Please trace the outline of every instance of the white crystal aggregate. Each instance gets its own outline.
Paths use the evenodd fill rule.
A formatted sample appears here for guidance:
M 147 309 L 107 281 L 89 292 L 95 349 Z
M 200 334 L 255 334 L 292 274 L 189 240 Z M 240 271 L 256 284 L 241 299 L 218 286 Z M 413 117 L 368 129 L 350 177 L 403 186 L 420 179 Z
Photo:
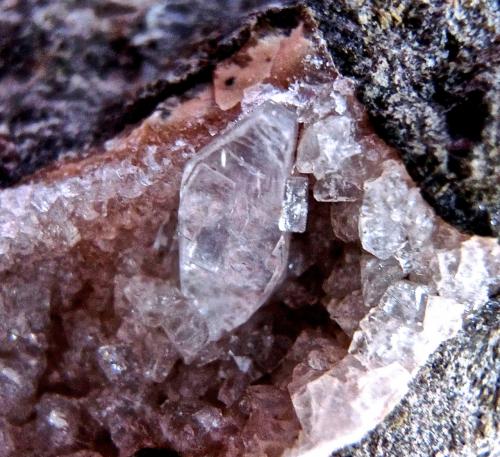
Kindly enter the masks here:
M 462 325 L 462 319 L 473 307 L 481 306 L 498 287 L 500 251 L 494 240 L 466 237 L 440 220 L 424 200 L 395 153 L 372 134 L 363 134 L 364 112 L 352 104 L 354 86 L 340 78 L 333 84 L 296 87 L 288 92 L 282 92 L 268 85 L 257 86 L 246 90 L 243 108 L 248 112 L 269 100 L 294 109 L 305 128 L 299 140 L 296 167 L 299 172 L 314 175 L 314 199 L 332 204 L 331 219 L 334 235 L 346 242 L 360 241 L 363 249 L 360 264 L 361 288 L 328 302 L 329 314 L 352 339 L 348 355 L 322 374 L 290 387 L 291 397 L 303 430 L 295 447 L 285 452 L 287 456 L 325 457 L 341 447 L 359 440 L 388 414 L 406 393 L 408 384 L 431 354 L 443 341 L 456 335 Z M 284 209 L 294 201 L 293 191 L 285 196 Z M 340 285 L 332 273 L 329 286 L 332 291 Z M 307 92 L 309 102 L 304 104 L 303 92 Z M 282 219 L 280 229 L 289 229 Z M 301 210 L 291 206 L 290 212 Z
M 358 154 L 342 159 L 344 152 L 339 155 L 340 169 L 330 172 L 336 167 L 330 143 L 318 134 L 318 130 L 326 134 L 331 125 L 316 122 L 311 129 L 311 137 L 302 137 L 299 148 L 302 169 L 314 173 L 317 178 L 314 195 L 320 201 L 328 199 L 316 194 L 320 180 L 333 180 L 320 185 L 325 189 L 339 188 L 337 182 L 344 177 L 347 182 L 354 182 L 360 192 L 347 192 L 343 199 L 335 198 L 331 216 L 334 235 L 345 241 L 360 240 L 364 251 L 360 261 L 361 290 L 352 292 L 341 299 L 335 298 L 328 303 L 329 314 L 349 334 L 353 334 L 348 356 L 322 375 L 292 393 L 292 400 L 303 430 L 296 446 L 284 454 L 288 456 L 328 456 L 335 450 L 359 440 L 385 417 L 406 393 L 408 383 L 442 342 L 456 335 L 461 328 L 464 316 L 474 308 L 483 305 L 499 287 L 500 269 L 500 248 L 494 239 L 463 236 L 439 219 L 425 202 L 400 161 L 375 143 L 360 141 L 360 150 L 349 146 L 347 152 L 356 150 Z M 345 222 L 348 218 L 358 221 L 357 234 L 354 227 L 345 232 Z M 341 137 L 345 145 L 357 141 L 355 129 L 350 129 L 351 138 Z M 352 157 L 356 157 L 358 176 L 352 166 Z M 329 278 L 328 288 L 334 288 L 334 278 Z

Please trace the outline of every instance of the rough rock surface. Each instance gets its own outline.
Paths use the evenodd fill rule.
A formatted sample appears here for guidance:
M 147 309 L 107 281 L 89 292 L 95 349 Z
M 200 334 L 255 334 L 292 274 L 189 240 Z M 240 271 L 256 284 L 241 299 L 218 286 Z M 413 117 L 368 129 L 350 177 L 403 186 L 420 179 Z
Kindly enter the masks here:
M 271 0 L 244 1 L 224 0 L 211 1 L 159 0 L 136 1 L 132 0 L 107 1 L 93 0 L 78 2 L 54 1 L 48 2 L 0 0 L 0 7 L 0 121 L 0 187 L 4 187 L 61 157 L 88 154 L 127 125 L 141 120 L 169 95 L 182 93 L 190 86 L 189 77 L 195 75 L 197 83 L 210 76 L 214 61 L 228 55 L 238 41 L 239 20 L 249 13 L 270 4 Z
M 319 19 L 334 60 L 344 74 L 354 76 L 360 83 L 361 97 L 375 121 L 381 135 L 400 150 L 411 175 L 419 183 L 424 194 L 441 216 L 465 229 L 484 235 L 499 233 L 500 195 L 498 180 L 500 169 L 498 150 L 499 133 L 497 120 L 500 92 L 498 34 L 498 3 L 489 0 L 476 2 L 408 1 L 387 2 L 351 0 L 308 0 Z
M 0 4 L 0 25 L 4 31 L 0 43 L 0 101 L 4 107 L 0 116 L 0 186 L 7 186 L 59 157 L 90 151 L 128 124 L 136 122 L 152 111 L 158 102 L 173 93 L 182 93 L 194 80 L 207 79 L 215 61 L 228 55 L 246 35 L 243 16 L 267 6 L 307 2 L 261 0 L 252 2 L 219 0 L 188 2 L 184 0 L 135 2 L 131 0 L 112 2 L 43 3 L 2 0 Z M 399 1 L 388 7 L 384 2 L 349 0 L 307 0 L 320 22 L 334 59 L 344 74 L 353 76 L 360 82 L 361 96 L 374 120 L 382 137 L 398 147 L 413 178 L 419 183 L 427 199 L 445 219 L 470 232 L 483 235 L 498 233 L 500 215 L 498 185 L 498 130 L 495 121 L 499 103 L 498 46 L 495 41 L 498 12 L 495 2 L 486 0 L 469 3 Z M 289 22 L 294 14 L 274 15 L 272 21 L 278 25 Z

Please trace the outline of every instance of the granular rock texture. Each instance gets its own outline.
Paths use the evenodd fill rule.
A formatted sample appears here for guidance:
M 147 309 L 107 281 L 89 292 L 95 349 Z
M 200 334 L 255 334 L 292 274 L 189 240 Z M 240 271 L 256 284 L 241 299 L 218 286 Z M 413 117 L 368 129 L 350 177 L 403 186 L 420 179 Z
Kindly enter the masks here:
M 4 187 L 60 157 L 88 154 L 127 125 L 139 121 L 149 114 L 157 104 L 171 94 L 182 93 L 186 86 L 180 83 L 195 73 L 199 81 L 210 76 L 210 69 L 200 72 L 210 61 L 216 61 L 233 49 L 238 37 L 239 21 L 247 14 L 265 7 L 271 0 L 244 1 L 120 0 L 115 2 L 95 0 L 80 2 L 54 1 L 47 2 L 1 0 L 0 5 L 0 120 L 0 187 Z
M 316 12 L 335 62 L 344 74 L 354 76 L 360 83 L 360 94 L 382 136 L 398 148 L 412 176 L 419 184 L 426 198 L 445 219 L 469 231 L 484 235 L 499 234 L 500 214 L 498 134 L 499 85 L 498 4 L 492 1 L 462 2 L 424 2 L 400 1 L 391 3 L 351 0 L 309 0 L 309 4 Z

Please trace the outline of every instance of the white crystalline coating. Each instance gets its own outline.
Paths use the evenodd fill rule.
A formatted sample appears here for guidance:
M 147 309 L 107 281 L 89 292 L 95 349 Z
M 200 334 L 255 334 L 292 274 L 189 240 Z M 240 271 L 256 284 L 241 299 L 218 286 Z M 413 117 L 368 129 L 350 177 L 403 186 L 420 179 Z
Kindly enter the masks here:
M 282 277 L 288 256 L 289 235 L 281 232 L 278 225 L 286 183 L 291 171 L 297 131 L 297 122 L 294 114 L 282 106 L 272 103 L 265 103 L 225 134 L 221 135 L 197 154 L 185 167 L 181 186 L 178 227 L 180 258 L 180 275 L 182 292 L 197 308 L 206 319 L 211 340 L 218 339 L 223 331 L 229 331 L 247 320 L 266 300 Z
M 290 232 L 301 233 L 305 232 L 307 224 L 308 204 L 308 179 L 305 177 L 290 177 L 286 183 L 285 194 L 279 222 L 279 227 L 282 232 Z

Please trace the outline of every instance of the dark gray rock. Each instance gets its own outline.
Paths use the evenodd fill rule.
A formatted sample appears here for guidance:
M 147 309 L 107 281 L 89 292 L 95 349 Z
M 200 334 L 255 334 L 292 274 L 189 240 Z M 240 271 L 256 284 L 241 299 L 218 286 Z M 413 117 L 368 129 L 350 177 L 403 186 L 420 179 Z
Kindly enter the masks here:
M 498 178 L 500 171 L 498 118 L 500 95 L 500 53 L 496 28 L 499 22 L 498 3 L 491 1 L 469 3 L 437 1 L 429 2 L 400 1 L 396 2 L 345 0 L 309 0 L 320 23 L 334 60 L 344 74 L 353 76 L 360 84 L 360 97 L 368 109 L 380 134 L 399 149 L 411 175 L 420 184 L 423 194 L 443 218 L 464 230 L 483 235 L 499 234 L 500 226 L 500 189 Z
M 266 6 L 271 0 L 246 1 L 242 0 L 192 1 L 172 0 L 118 1 L 85 0 L 71 1 L 0 0 L 0 188 L 14 184 L 20 179 L 61 157 L 74 156 L 80 157 L 96 151 L 103 142 L 130 125 L 143 119 L 163 100 L 169 96 L 182 93 L 194 83 L 210 79 L 212 64 L 235 50 L 242 36 L 237 33 L 242 30 L 241 17 Z
M 457 337 L 442 345 L 433 355 L 411 385 L 410 391 L 395 411 L 360 443 L 336 453 L 331 457 L 400 457 L 404 456 L 419 457 L 441 456 L 482 457 L 496 457 L 500 451 L 499 431 L 500 357 L 500 301 L 492 300 L 476 313 L 467 319 L 464 328 Z

